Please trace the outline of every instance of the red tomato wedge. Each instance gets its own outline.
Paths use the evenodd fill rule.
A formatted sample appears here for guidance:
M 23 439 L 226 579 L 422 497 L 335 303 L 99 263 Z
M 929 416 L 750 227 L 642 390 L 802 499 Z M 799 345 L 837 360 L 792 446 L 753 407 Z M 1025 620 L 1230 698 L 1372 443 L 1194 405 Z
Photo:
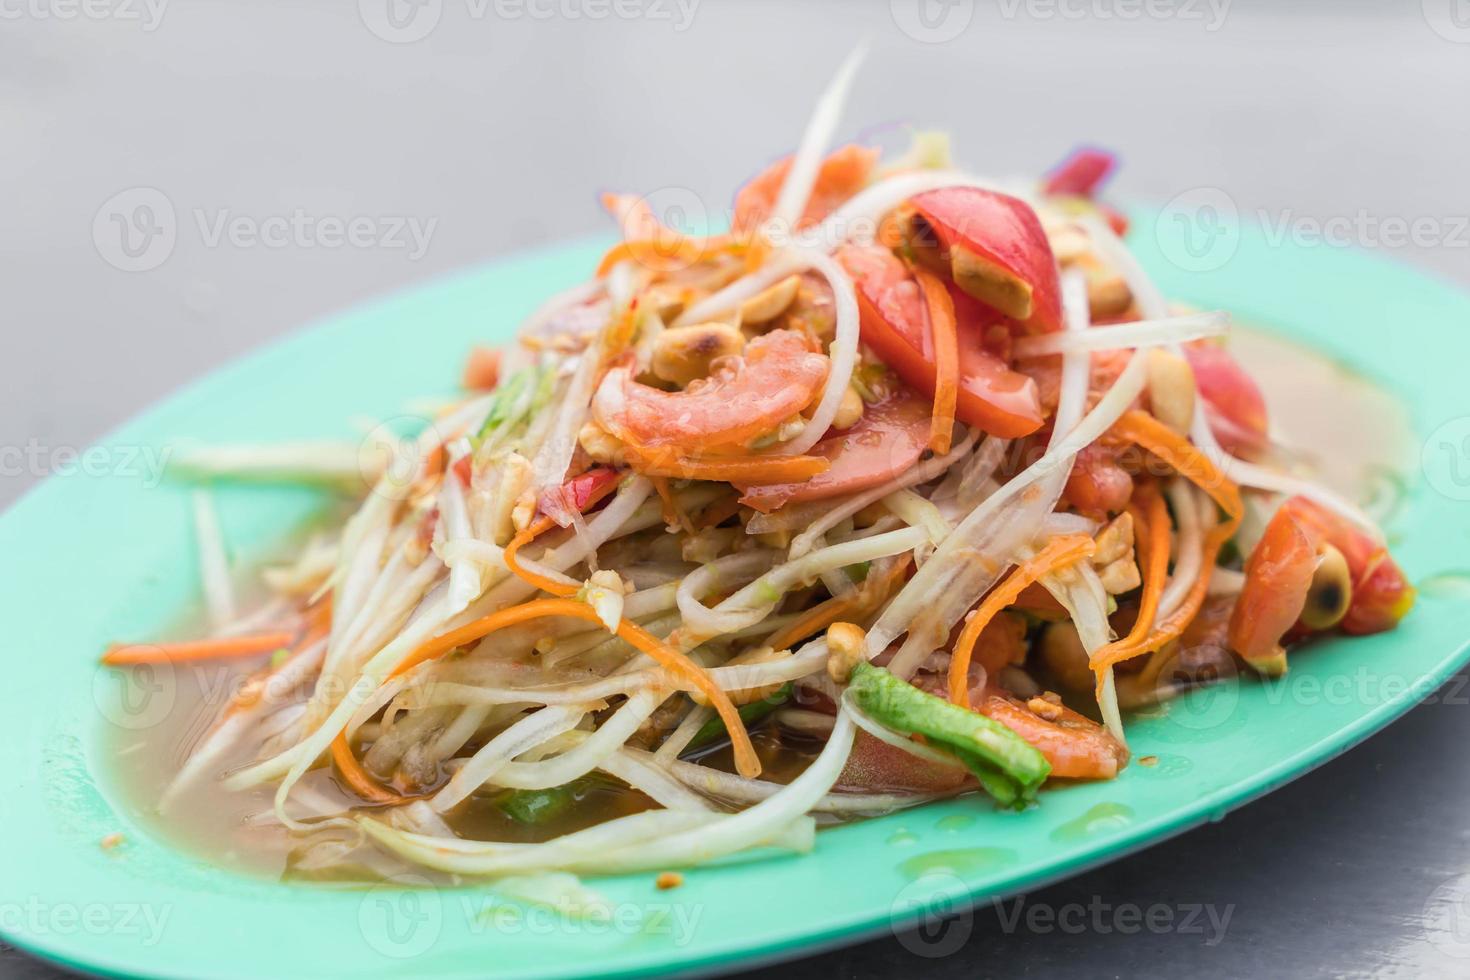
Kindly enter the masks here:
M 821 166 L 809 200 L 798 224 L 799 229 L 819 222 L 869 183 L 880 154 L 878 150 L 850 144 L 841 147 L 828 156 Z M 738 234 L 752 231 L 770 216 L 792 163 L 792 157 L 786 157 L 766 169 L 741 188 L 735 200 L 733 227 Z
M 809 451 L 809 455 L 824 457 L 830 461 L 830 468 L 804 482 L 743 488 L 742 504 L 767 513 L 788 503 L 816 500 L 863 490 L 892 479 L 912 466 L 926 449 L 929 435 L 930 406 L 922 399 L 906 389 L 879 403 L 866 408 L 863 417 L 848 430 L 831 432 Z
M 538 511 L 555 519 L 570 512 L 582 513 L 617 487 L 620 477 L 619 471 L 610 467 L 596 467 L 569 479 L 559 486 L 543 491 L 538 498 Z
M 1074 151 L 1053 170 L 1046 175 L 1043 186 L 1043 192 L 1048 195 L 1064 195 L 1090 198 L 1116 169 L 1117 158 L 1108 151 L 1091 147 L 1080 147 Z
M 1199 393 L 1206 404 L 1212 430 L 1224 449 L 1234 455 L 1253 455 L 1265 448 L 1268 442 L 1269 423 L 1266 403 L 1260 388 L 1224 347 L 1206 340 L 1184 345 L 1184 353 L 1194 372 Z
M 914 210 L 932 229 L 959 286 L 972 295 L 1021 322 L 1029 332 L 1038 333 L 1058 331 L 1063 327 L 1058 266 L 1045 232 L 1033 208 L 1017 198 L 978 188 L 954 187 L 925 192 L 910 199 Z
M 840 790 L 859 792 L 891 792 L 944 794 L 959 790 L 970 777 L 966 769 L 958 765 L 951 766 L 919 757 L 880 740 L 864 731 L 857 731 L 852 750 L 836 785 Z
M 500 349 L 474 347 L 466 362 L 462 379 L 462 386 L 467 389 L 477 391 L 491 391 L 498 385 L 502 355 Z
M 1413 606 L 1417 593 L 1385 546 L 1344 518 L 1303 497 L 1293 497 L 1284 503 L 1278 515 L 1287 514 L 1317 540 L 1331 545 L 1343 554 L 1352 578 L 1353 597 L 1347 614 L 1340 625 L 1342 631 L 1351 635 L 1365 635 L 1393 629 Z
M 1230 621 L 1228 636 L 1230 647 L 1260 672 L 1272 676 L 1282 673 L 1286 666 L 1282 639 L 1298 621 L 1305 607 L 1319 555 L 1312 538 L 1287 508 L 1283 507 L 1273 518 L 1247 560 L 1245 567 L 1245 581 Z
M 745 447 L 751 440 L 771 432 L 807 406 L 821 391 L 830 365 L 827 357 L 814 351 L 807 339 L 792 330 L 777 330 L 752 340 L 741 357 L 730 357 L 708 378 L 693 382 L 684 391 L 668 392 L 635 381 L 628 366 L 611 370 L 599 386 L 592 408 L 596 422 L 619 438 L 638 447 L 668 447 L 692 454 L 708 450 L 727 451 Z
M 1010 728 L 1043 754 L 1052 767 L 1051 776 L 1060 778 L 1109 779 L 1115 777 L 1128 758 L 1127 750 L 1104 728 L 1072 710 L 1061 707 L 1059 716 L 1052 722 L 1034 713 L 1025 705 L 1009 697 L 992 693 L 981 704 L 980 713 Z
M 838 252 L 837 257 L 855 281 L 860 311 L 862 340 L 908 384 L 931 399 L 935 389 L 935 364 L 923 301 L 916 283 L 898 258 L 884 248 L 847 246 Z M 959 383 L 955 416 L 965 423 L 1002 438 L 1019 438 L 1040 429 L 1043 419 L 1036 383 L 1030 378 L 1010 369 L 1002 360 L 985 349 L 983 331 L 957 303 Z

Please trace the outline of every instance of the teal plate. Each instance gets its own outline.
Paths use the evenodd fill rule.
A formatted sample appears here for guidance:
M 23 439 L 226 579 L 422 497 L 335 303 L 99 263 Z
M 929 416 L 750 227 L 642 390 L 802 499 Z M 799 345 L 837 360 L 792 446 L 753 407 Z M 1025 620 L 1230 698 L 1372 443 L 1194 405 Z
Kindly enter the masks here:
M 914 924 L 928 911 L 1032 889 L 1215 819 L 1345 751 L 1433 692 L 1466 658 L 1470 608 L 1461 573 L 1470 563 L 1470 394 L 1462 375 L 1470 357 L 1470 301 L 1445 285 L 1384 261 L 1336 250 L 1273 246 L 1249 233 L 1200 264 L 1167 222 L 1136 246 L 1168 294 L 1269 325 L 1350 365 L 1405 399 L 1426 452 L 1390 529 L 1410 578 L 1432 585 L 1405 626 L 1391 635 L 1322 644 L 1294 659 L 1290 677 L 1276 684 L 1245 679 L 1196 693 L 1131 724 L 1134 757 L 1157 755 L 1156 766 L 1131 765 L 1116 782 L 1059 788 L 1024 815 L 997 813 L 975 799 L 954 801 L 822 832 L 813 854 L 750 860 L 690 871 L 679 889 L 660 893 L 649 874 L 594 881 L 614 907 L 610 919 L 576 920 L 497 902 L 483 884 L 428 890 L 403 881 L 360 890 L 289 886 L 219 868 L 160 839 L 111 778 L 117 729 L 155 723 L 172 705 L 167 683 L 124 693 L 95 660 L 108 640 L 153 636 L 199 600 L 186 488 L 152 481 L 148 454 L 184 438 L 219 442 L 351 437 L 352 416 L 393 417 L 414 397 L 447 390 L 470 343 L 504 338 L 539 299 L 574 282 L 596 263 L 597 242 L 542 252 L 480 269 L 357 309 L 247 358 L 176 395 L 106 439 L 83 472 L 49 481 L 0 519 L 7 680 L 4 737 L 0 742 L 0 932 L 14 944 L 82 970 L 125 975 L 220 977 L 611 975 L 734 968 Z M 322 508 L 322 496 L 306 490 L 232 486 L 220 490 L 221 519 L 245 562 Z M 109 850 L 99 842 L 114 832 L 126 839 Z

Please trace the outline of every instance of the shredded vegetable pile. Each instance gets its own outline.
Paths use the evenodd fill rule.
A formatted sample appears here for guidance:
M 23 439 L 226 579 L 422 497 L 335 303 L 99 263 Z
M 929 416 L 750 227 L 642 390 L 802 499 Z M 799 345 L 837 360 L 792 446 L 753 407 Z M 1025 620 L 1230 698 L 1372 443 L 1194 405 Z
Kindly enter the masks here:
M 322 867 L 370 854 L 454 874 L 612 873 L 686 866 L 757 848 L 811 849 L 819 822 L 875 814 L 963 793 L 1007 811 L 1035 805 L 1047 781 L 1116 779 L 1130 762 L 1124 713 L 1245 670 L 1279 676 L 1294 645 L 1327 630 L 1361 635 L 1394 627 L 1414 598 L 1372 522 L 1350 503 L 1276 466 L 1264 397 L 1227 350 L 1227 315 L 1170 308 L 1121 241 L 1127 222 L 1095 196 L 1115 163 L 1104 151 L 1081 149 L 1040 181 L 992 181 L 954 168 L 945 138 L 924 133 L 896 160 L 864 146 L 829 147 L 857 60 L 850 59 L 824 94 L 797 151 L 742 187 L 728 233 L 697 237 L 664 225 L 638 196 L 606 196 L 623 237 L 586 282 L 548 300 L 504 350 L 476 350 L 465 369 L 466 394 L 417 436 L 383 438 L 375 483 L 340 530 L 311 540 L 292 566 L 267 570 L 268 602 L 241 616 L 209 495 L 195 498 L 213 637 L 180 644 L 115 646 L 104 659 L 115 665 L 236 658 L 251 675 L 169 786 L 162 807 L 184 807 L 207 782 L 237 793 L 274 787 L 268 821 L 301 842 L 303 860 Z M 186 465 L 209 479 L 356 474 L 359 452 L 307 445 L 204 449 Z M 545 832 L 479 840 L 461 817 L 476 806 Z

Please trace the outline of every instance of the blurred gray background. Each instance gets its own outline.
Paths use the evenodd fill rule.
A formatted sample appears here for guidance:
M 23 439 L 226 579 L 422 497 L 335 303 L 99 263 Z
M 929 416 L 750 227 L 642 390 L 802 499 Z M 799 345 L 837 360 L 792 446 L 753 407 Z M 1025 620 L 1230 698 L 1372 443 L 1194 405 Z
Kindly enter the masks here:
M 521 248 L 607 229 L 595 192 L 683 187 L 718 211 L 741 179 L 794 144 L 816 92 L 859 38 L 873 43 L 841 132 L 895 135 L 900 124 L 947 126 L 965 163 L 983 172 L 1038 171 L 1081 141 L 1114 147 L 1126 161 L 1113 196 L 1164 201 L 1200 185 L 1223 189 L 1245 217 L 1262 213 L 1301 229 L 1337 218 L 1351 242 L 1470 285 L 1465 162 L 1470 153 L 1470 4 L 1463 0 L 1313 3 L 1254 0 L 885 0 L 866 4 L 666 0 L 349 0 L 333 3 L 233 0 L 0 0 L 0 507 L 90 441 L 187 380 L 335 309 Z M 937 940 L 887 937 L 782 970 L 817 975 L 1048 976 L 1463 975 L 1470 970 L 1470 906 L 1456 876 L 1470 871 L 1470 784 L 1459 748 L 1470 735 L 1470 708 L 1457 689 L 1316 774 L 1227 820 L 1029 899 L 1049 906 L 1207 903 L 1234 910 L 1224 935 L 1014 927 L 989 904 L 955 922 L 963 948 L 936 959 Z M 4 952 L 0 971 L 46 976 L 49 969 Z M 1403 242 L 1374 230 L 1419 219 L 1426 232 Z

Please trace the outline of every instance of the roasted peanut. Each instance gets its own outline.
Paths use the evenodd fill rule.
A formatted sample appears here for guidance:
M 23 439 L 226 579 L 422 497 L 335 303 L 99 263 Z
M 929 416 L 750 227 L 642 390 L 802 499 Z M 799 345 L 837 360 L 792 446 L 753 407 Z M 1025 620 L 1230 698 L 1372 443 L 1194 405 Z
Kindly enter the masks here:
M 653 374 L 664 381 L 683 386 L 709 375 L 712 363 L 720 357 L 738 355 L 744 348 L 744 337 L 739 330 L 728 324 L 709 322 L 690 326 L 669 328 L 662 333 L 655 342 L 651 362 Z
M 791 275 L 747 300 L 740 306 L 741 324 L 755 326 L 766 324 L 782 314 L 796 298 L 801 282 L 800 275 Z
M 839 430 L 845 430 L 851 427 L 861 420 L 865 407 L 863 400 L 856 390 L 849 386 L 844 392 L 832 422 L 832 427 Z
M 623 465 L 625 444 L 592 420 L 582 426 L 578 436 L 578 441 L 583 450 L 596 462 L 619 466 Z
M 1187 434 L 1192 424 L 1196 403 L 1196 383 L 1193 370 L 1185 359 L 1174 353 L 1156 348 L 1148 352 L 1148 388 L 1150 404 L 1155 417 L 1179 434 Z
M 855 666 L 864 659 L 866 634 L 862 628 L 854 624 L 846 622 L 836 622 L 830 625 L 826 632 L 829 653 L 827 663 L 827 673 L 834 682 L 842 684 L 847 682 Z

